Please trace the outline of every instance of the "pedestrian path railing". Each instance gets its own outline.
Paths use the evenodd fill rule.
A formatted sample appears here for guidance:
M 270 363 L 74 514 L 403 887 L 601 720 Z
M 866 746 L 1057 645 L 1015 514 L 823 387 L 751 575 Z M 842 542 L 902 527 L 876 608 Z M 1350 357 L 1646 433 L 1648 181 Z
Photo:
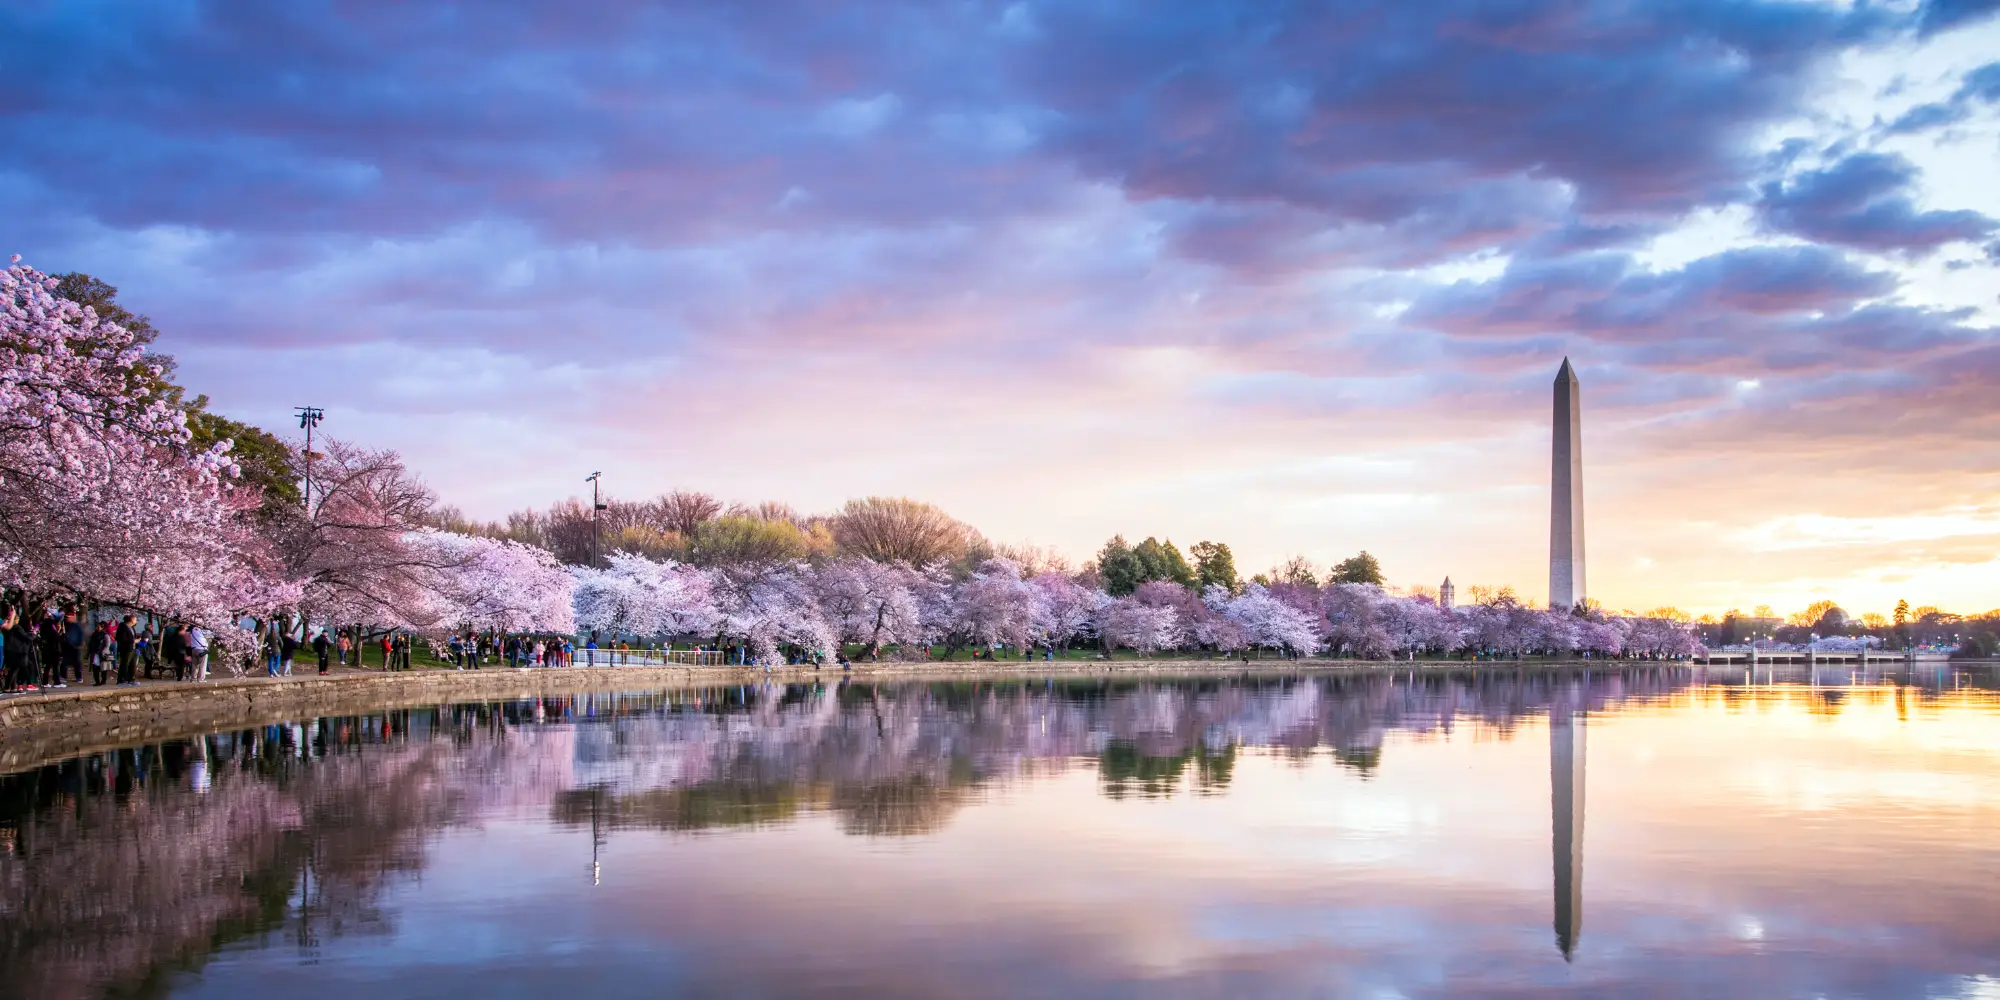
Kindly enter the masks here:
M 577 649 L 571 659 L 575 666 L 719 666 L 726 663 L 726 654 L 720 651 L 706 650 L 655 650 Z

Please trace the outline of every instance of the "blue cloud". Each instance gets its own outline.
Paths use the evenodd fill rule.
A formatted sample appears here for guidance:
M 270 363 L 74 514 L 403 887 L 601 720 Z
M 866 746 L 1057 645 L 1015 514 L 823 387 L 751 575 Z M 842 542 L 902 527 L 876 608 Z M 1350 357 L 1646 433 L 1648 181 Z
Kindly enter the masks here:
M 477 4 L 204 0 L 138 5 L 74 1 L 0 6 L 0 63 L 10 67 L 9 142 L 0 146 L 0 201 L 38 264 L 103 273 L 187 346 L 381 345 L 638 370 L 811 358 L 852 361 L 888 376 L 1082 372 L 1093 350 L 1187 346 L 1228 372 L 1374 377 L 1426 365 L 1423 386 L 1532 360 L 1576 337 L 1601 349 L 1600 361 L 1663 374 L 1770 365 L 1919 364 L 1970 321 L 1895 304 L 1895 275 L 1854 264 L 1841 249 L 1913 253 L 1997 234 L 1984 214 L 1916 207 L 1912 164 L 1881 152 L 1828 153 L 1823 141 L 1768 149 L 1771 125 L 1798 120 L 1836 57 L 1968 20 L 1967 7 L 1910 11 L 1759 0 L 1304 5 L 1279 0 L 1057 3 L 590 3 L 557 12 L 529 0 Z M 1703 207 L 1751 205 L 1764 226 L 1816 244 L 1725 253 L 1660 273 L 1638 267 L 1631 252 Z M 1934 128 L 2000 94 L 1999 64 L 1968 75 L 1950 101 L 1908 127 Z M 1500 279 L 1435 287 L 1429 267 L 1511 261 Z
M 1319 214 L 1325 224 L 1397 227 L 1394 259 L 1455 254 L 1468 238 L 1510 243 L 1562 225 L 1546 206 L 1567 197 L 1580 212 L 1674 212 L 1735 197 L 1756 167 L 1750 129 L 1794 112 L 1820 59 L 1906 25 L 1869 6 L 1846 12 L 1809 4 L 1708 1 L 1671 7 L 1573 0 L 1530 6 L 1376 4 L 1317 9 L 1276 1 L 985 5 L 778 3 L 725 7 L 604 2 L 558 15 L 525 0 L 480 4 L 277 4 L 216 0 L 167 5 L 17 4 L 0 13 L 0 61 L 9 66 L 16 127 L 0 168 L 29 177 L 112 226 L 192 225 L 239 232 L 423 233 L 503 215 L 563 240 L 696 241 L 729 230 L 996 218 L 1044 207 L 1077 170 L 1137 197 L 1286 204 Z M 1484 202 L 1476 219 L 1452 200 Z M 794 213 L 769 212 L 792 191 Z
M 1967 74 L 1953 95 L 1945 101 L 1920 105 L 1903 114 L 1888 126 L 1891 133 L 1912 133 L 1961 122 L 1970 117 L 1975 105 L 2000 102 L 2000 61 L 1981 67 Z
M 1943 31 L 1969 24 L 1993 15 L 1996 11 L 2000 11 L 2000 0 L 1925 0 L 1920 11 L 1919 29 L 1926 34 Z
M 1947 243 L 1979 240 L 2000 229 L 2000 223 L 1980 213 L 1966 210 L 1918 210 L 1907 192 L 1918 172 L 1908 160 L 1895 154 L 1857 153 L 1822 169 L 1805 171 L 1787 182 L 1771 181 L 1764 184 L 1759 208 L 1767 228 L 1821 242 L 1838 244 L 1874 251 L 1932 250 Z

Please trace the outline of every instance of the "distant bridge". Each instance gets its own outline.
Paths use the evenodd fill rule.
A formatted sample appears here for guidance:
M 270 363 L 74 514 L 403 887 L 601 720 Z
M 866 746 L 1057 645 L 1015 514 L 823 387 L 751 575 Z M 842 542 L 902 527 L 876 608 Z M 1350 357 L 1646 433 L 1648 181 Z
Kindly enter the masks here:
M 1943 662 L 1949 658 L 1949 653 L 1928 651 L 1850 650 L 1793 650 L 1738 648 L 1710 650 L 1693 658 L 1694 662 L 1711 664 L 1724 663 L 1766 664 L 1869 663 Z

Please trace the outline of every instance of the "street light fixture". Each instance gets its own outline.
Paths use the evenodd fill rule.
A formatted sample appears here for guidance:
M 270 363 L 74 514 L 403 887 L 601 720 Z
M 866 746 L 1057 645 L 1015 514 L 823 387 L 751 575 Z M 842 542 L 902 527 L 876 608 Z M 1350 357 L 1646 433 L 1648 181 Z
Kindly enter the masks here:
M 599 567 L 599 541 L 598 512 L 608 509 L 608 506 L 601 501 L 599 487 L 601 472 L 595 471 L 584 480 L 593 485 L 593 504 L 591 521 L 592 527 L 592 554 L 591 565 L 594 569 Z
M 299 420 L 299 426 L 305 431 L 306 437 L 305 449 L 303 455 L 305 462 L 305 495 L 306 505 L 309 511 L 311 504 L 311 463 L 316 456 L 312 449 L 312 432 L 323 418 L 324 412 L 322 408 L 307 406 L 294 408 Z

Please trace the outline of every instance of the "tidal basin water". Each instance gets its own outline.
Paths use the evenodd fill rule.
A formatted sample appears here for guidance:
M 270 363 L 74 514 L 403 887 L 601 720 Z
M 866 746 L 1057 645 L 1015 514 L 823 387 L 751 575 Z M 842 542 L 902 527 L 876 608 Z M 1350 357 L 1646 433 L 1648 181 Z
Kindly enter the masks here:
M 1845 667 L 1750 677 L 1740 670 L 1389 672 L 1200 680 L 839 683 L 583 696 L 325 718 L 112 751 L 0 778 L 0 995 L 12 997 L 755 997 L 2000 997 L 2000 699 L 1989 671 L 1859 674 Z

